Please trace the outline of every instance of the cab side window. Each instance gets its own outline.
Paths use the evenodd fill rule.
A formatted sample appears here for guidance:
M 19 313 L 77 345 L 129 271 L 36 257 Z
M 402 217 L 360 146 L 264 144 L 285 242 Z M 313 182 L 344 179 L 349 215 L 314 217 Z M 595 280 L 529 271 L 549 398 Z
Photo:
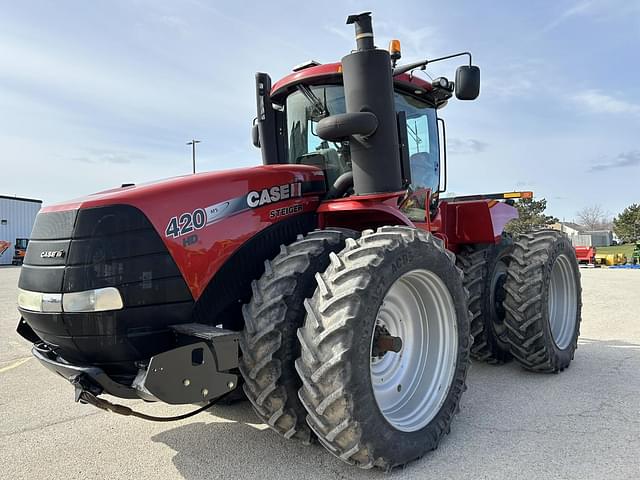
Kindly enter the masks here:
M 406 198 L 402 205 L 403 210 L 412 220 L 424 221 L 428 208 L 426 204 L 426 188 L 433 192 L 438 192 L 440 175 L 440 163 L 436 113 L 434 108 L 410 96 L 397 93 L 395 95 L 396 111 L 402 111 L 406 113 L 407 134 L 410 166 L 411 170 L 411 184 Z

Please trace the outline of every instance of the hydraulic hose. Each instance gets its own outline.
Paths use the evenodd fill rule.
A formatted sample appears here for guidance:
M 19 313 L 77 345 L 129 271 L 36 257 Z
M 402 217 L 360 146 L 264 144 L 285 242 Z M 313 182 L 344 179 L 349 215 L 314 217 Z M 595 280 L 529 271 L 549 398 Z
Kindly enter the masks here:
M 211 401 L 202 407 L 187 413 L 175 416 L 167 417 L 162 417 L 154 416 L 135 411 L 126 406 L 112 403 L 106 400 L 100 398 L 85 390 L 79 394 L 79 400 L 103 410 L 126 416 L 132 416 L 149 421 L 164 422 L 179 421 L 196 415 L 208 409 L 217 403 L 232 392 L 229 392 Z

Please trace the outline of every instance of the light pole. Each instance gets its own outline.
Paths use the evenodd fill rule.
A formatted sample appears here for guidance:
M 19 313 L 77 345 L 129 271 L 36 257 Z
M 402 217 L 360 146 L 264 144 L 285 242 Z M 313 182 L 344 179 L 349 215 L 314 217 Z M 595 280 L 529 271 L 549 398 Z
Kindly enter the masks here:
M 196 172 L 196 144 L 198 143 L 202 143 L 198 140 L 192 139 L 191 141 L 186 143 L 186 145 L 191 145 L 192 147 L 192 156 L 193 174 L 197 173 Z

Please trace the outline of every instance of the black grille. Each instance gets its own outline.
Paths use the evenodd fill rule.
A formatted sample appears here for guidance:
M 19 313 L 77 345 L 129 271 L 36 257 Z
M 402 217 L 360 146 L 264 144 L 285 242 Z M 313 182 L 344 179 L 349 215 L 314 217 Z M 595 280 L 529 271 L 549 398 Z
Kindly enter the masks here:
M 65 270 L 65 266 L 37 266 L 29 265 L 25 263 L 22 267 L 19 280 L 19 288 L 30 291 L 50 293 L 58 293 L 62 292 L 62 288 Z M 32 248 L 29 244 L 28 248 Z
M 78 210 L 67 210 L 69 211 L 40 213 L 37 217 L 31 235 L 31 240 L 47 240 L 70 239 L 72 235 Z
M 151 224 L 148 220 L 137 208 L 127 205 L 114 205 L 110 206 L 85 209 L 79 211 L 77 222 L 74 231 L 73 239 L 109 235 L 140 230 L 154 230 Z
M 166 291 L 169 303 L 193 301 L 191 296 L 177 267 L 161 239 L 147 218 L 137 208 L 127 205 L 117 205 L 76 211 L 44 213 L 38 215 L 34 232 L 37 238 L 29 244 L 19 284 L 20 288 L 48 293 L 73 292 L 112 286 L 119 288 L 124 298 L 125 306 L 153 305 L 167 303 L 161 293 Z M 66 231 L 67 238 L 59 238 Z
M 74 292 L 106 287 L 117 287 L 123 298 L 124 310 L 90 313 L 66 313 L 59 314 L 22 312 L 23 317 L 42 339 L 58 349 L 64 358 L 96 364 L 123 363 L 118 368 L 131 368 L 131 362 L 147 358 L 155 352 L 163 351 L 173 339 L 167 326 L 190 321 L 193 304 L 192 296 L 180 272 L 157 232 L 142 212 L 133 206 L 113 205 L 75 211 L 42 213 L 38 215 L 34 229 L 34 238 L 29 244 L 19 283 L 22 289 L 49 293 Z

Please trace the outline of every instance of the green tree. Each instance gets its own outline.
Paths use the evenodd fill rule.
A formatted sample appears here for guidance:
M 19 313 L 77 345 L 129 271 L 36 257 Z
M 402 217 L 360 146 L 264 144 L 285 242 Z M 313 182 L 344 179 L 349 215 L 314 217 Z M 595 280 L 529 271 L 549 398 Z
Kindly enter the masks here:
M 632 204 L 624 209 L 614 220 L 614 226 L 613 228 L 616 235 L 625 243 L 640 241 L 640 204 Z
M 547 227 L 552 224 L 558 222 L 558 218 L 544 214 L 547 206 L 547 201 L 543 198 L 539 200 L 535 200 L 531 198 L 521 198 L 515 204 L 519 214 L 519 218 L 511 221 L 505 227 L 506 232 L 512 234 L 520 234 Z

